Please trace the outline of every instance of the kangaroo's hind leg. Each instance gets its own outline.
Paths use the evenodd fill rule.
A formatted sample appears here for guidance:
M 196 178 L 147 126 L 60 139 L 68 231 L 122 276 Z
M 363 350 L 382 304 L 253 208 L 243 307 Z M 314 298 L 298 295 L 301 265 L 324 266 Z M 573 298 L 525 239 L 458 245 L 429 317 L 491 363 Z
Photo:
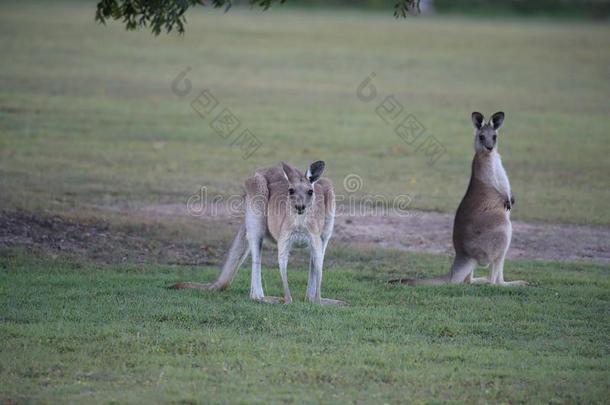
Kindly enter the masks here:
M 321 287 L 325 249 L 325 242 L 320 238 L 316 238 L 311 243 L 311 251 L 309 277 L 307 287 L 306 300 L 310 302 L 318 303 L 322 305 L 347 305 L 344 301 L 326 298 L 321 298 Z
M 486 277 L 474 277 L 474 273 L 476 266 L 477 265 L 473 266 L 472 265 L 472 270 L 471 272 L 466 278 L 464 282 L 468 284 L 489 284 L 490 282 L 490 278 Z M 484 267 L 488 267 L 490 263 L 483 263 Z
M 281 302 L 288 304 L 292 303 L 292 299 L 288 283 L 287 272 L 287 268 L 290 246 L 289 240 L 282 238 L 278 240 L 278 260 L 280 275 L 284 292 L 284 297 L 270 296 L 263 296 L 259 298 L 253 298 L 268 303 L 276 304 Z
M 472 278 L 472 274 L 476 266 L 476 260 L 456 253 L 456 256 L 452 265 L 451 270 L 448 276 L 445 276 L 447 279 L 445 283 L 437 283 L 440 284 L 444 284 L 448 283 L 453 284 L 457 284 L 465 282 L 470 278 Z
M 310 265 L 308 282 L 306 294 L 306 300 L 311 302 L 320 303 L 321 301 L 321 290 L 322 272 L 324 256 L 323 241 L 319 238 L 314 236 L 310 243 Z
M 278 241 L 278 259 L 280 275 L 283 287 L 284 293 L 284 303 L 288 304 L 292 303 L 292 299 L 288 283 L 287 273 L 287 269 L 290 247 L 290 241 L 286 238 L 280 238 Z M 278 301 L 280 300 L 278 297 Z
M 504 281 L 503 270 L 505 258 L 505 253 L 501 257 L 492 263 L 492 268 L 491 281 L 490 279 L 491 284 L 499 285 L 504 286 L 523 286 L 528 285 L 528 282 L 523 280 L 508 281 Z
M 491 280 L 487 277 L 474 277 L 474 268 L 473 271 L 469 274 L 465 280 L 466 285 L 467 284 L 489 284 Z
M 468 282 L 466 283 L 475 284 L 488 284 L 490 283 L 490 279 L 486 277 L 474 277 L 471 273 L 470 279 L 466 281 Z
M 246 212 L 245 219 L 247 240 L 249 245 L 252 263 L 251 282 L 250 298 L 254 300 L 265 300 L 262 283 L 261 264 L 261 260 L 262 242 L 267 230 L 267 216 L 268 194 L 267 183 L 263 176 L 257 174 L 245 181 L 246 197 Z
M 490 280 L 491 284 L 506 286 L 519 286 L 528 285 L 527 281 L 517 280 L 508 282 L 504 280 L 504 274 L 503 276 L 505 258 L 509 247 L 512 236 L 512 227 L 509 221 L 501 237 L 496 238 L 500 244 L 498 248 L 501 253 L 492 263 L 492 270 Z

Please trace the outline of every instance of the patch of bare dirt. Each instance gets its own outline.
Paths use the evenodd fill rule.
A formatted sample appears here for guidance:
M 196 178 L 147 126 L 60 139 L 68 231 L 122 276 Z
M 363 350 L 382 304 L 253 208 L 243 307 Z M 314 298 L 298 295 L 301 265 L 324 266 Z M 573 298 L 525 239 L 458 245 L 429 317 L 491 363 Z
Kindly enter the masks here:
M 42 218 L 30 214 L 18 213 L 0 213 L 0 246 L 28 246 L 51 251 L 65 251 L 80 254 L 107 262 L 125 261 L 174 263 L 199 265 L 219 263 L 224 251 L 217 246 L 206 246 L 194 241 L 190 243 L 176 243 L 170 238 L 160 240 L 147 236 L 147 232 L 127 232 L 114 229 L 99 223 L 91 224 L 75 222 L 58 217 Z M 453 255 L 452 238 L 453 215 L 428 212 L 413 211 L 402 215 L 341 215 L 337 217 L 333 239 L 340 243 L 353 246 L 370 247 L 448 255 Z M 513 238 L 508 254 L 509 260 L 583 261 L 610 264 L 610 228 L 555 224 L 534 224 L 513 221 Z M 221 206 L 203 207 L 199 210 L 188 209 L 184 204 L 114 207 L 114 212 L 141 220 L 143 225 L 175 219 L 194 221 L 201 229 L 236 228 L 241 221 L 240 210 Z
M 452 235 L 453 215 L 428 212 L 412 212 L 408 216 L 363 216 L 339 217 L 336 222 L 335 237 L 345 243 L 396 249 L 413 252 L 453 255 Z M 610 264 L 610 228 L 555 224 L 531 224 L 513 221 L 513 237 L 508 253 L 508 260 L 582 261 Z
M 338 215 L 335 224 L 334 239 L 348 245 L 388 248 L 412 252 L 422 252 L 436 254 L 453 255 L 452 237 L 453 215 L 433 212 L 411 211 L 400 215 Z M 513 221 L 513 236 L 507 259 L 514 260 L 581 261 L 610 264 L 610 228 L 560 224 L 528 223 Z M 181 216 L 191 216 L 201 218 L 230 218 L 232 223 L 239 223 L 240 212 L 221 205 L 202 207 L 198 210 L 188 209 L 185 204 L 148 205 L 139 210 L 140 214 L 150 218 Z
M 206 265 L 218 262 L 220 254 L 216 248 L 195 243 L 178 243 L 168 238 L 164 240 L 157 237 L 150 237 L 152 225 L 143 223 L 138 229 L 121 230 L 99 221 L 93 222 L 78 222 L 58 216 L 50 216 L 44 217 L 19 211 L 15 212 L 0 212 L 0 248 L 23 247 L 55 256 L 63 253 L 81 256 L 104 263 L 118 263 L 122 262 L 141 263 L 156 262 L 170 264 L 193 265 Z

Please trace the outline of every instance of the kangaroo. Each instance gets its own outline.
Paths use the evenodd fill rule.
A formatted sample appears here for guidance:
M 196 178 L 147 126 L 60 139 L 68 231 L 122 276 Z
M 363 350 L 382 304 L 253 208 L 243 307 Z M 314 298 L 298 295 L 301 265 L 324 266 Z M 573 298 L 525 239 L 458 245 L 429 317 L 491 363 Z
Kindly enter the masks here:
M 240 228 L 230 248 L 221 272 L 217 279 L 212 283 L 206 284 L 186 282 L 176 284 L 168 288 L 178 289 L 189 288 L 209 290 L 223 290 L 229 287 L 240 266 L 250 253 L 252 264 L 250 298 L 254 300 L 272 303 L 283 302 L 287 304 L 292 302 L 287 275 L 287 266 L 290 250 L 293 244 L 307 244 L 310 249 L 310 265 L 306 301 L 326 305 L 342 305 L 343 301 L 321 298 L 321 288 L 323 264 L 326 249 L 334 227 L 335 207 L 335 197 L 332 184 L 329 179 L 321 177 L 325 167 L 324 161 L 316 161 L 310 165 L 304 174 L 296 168 L 284 162 L 275 167 L 256 170 L 255 174 L 244 182 L 246 208 L 244 224 Z M 261 276 L 261 257 L 262 243 L 265 236 L 277 243 L 279 268 L 284 293 L 284 297 L 269 297 L 264 295 Z
M 487 123 L 480 112 L 472 112 L 472 119 L 475 129 L 475 138 L 474 142 L 475 154 L 472 163 L 470 183 L 456 213 L 453 231 L 453 242 L 455 250 L 455 258 L 449 274 L 437 278 L 417 280 L 404 280 L 409 285 L 434 285 L 454 283 L 471 283 L 475 284 L 488 283 L 505 286 L 512 285 L 527 285 L 526 281 L 505 281 L 503 271 L 505 256 L 510 244 L 512 233 L 510 214 L 514 202 L 508 178 L 498 152 L 498 131 L 506 115 L 502 112 L 496 112 Z M 474 270 L 477 264 L 484 267 L 492 266 L 490 277 L 473 278 Z

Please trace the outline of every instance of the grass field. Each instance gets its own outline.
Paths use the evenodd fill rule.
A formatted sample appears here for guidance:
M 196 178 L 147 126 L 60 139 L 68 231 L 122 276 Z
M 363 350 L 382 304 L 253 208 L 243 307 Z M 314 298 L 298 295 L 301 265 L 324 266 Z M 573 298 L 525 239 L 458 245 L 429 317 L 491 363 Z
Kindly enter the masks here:
M 369 14 L 352 11 L 314 12 L 278 8 L 266 13 L 235 8 L 229 13 L 196 11 L 190 16 L 187 35 L 153 37 L 147 32 L 127 33 L 117 23 L 104 27 L 93 24 L 93 5 L 82 2 L 0 4 L 0 49 L 5 56 L 0 67 L 0 191 L 3 207 L 22 207 L 60 212 L 131 202 L 183 202 L 203 185 L 213 193 L 229 194 L 237 191 L 241 180 L 257 167 L 273 165 L 284 159 L 302 166 L 315 159 L 326 159 L 330 176 L 340 188 L 345 176 L 354 172 L 363 178 L 364 188 L 359 192 L 388 195 L 410 194 L 413 208 L 453 212 L 467 185 L 472 155 L 471 110 L 480 110 L 487 114 L 502 109 L 508 114 L 499 144 L 517 200 L 516 219 L 610 225 L 610 169 L 608 131 L 610 124 L 610 25 L 564 22 L 446 18 L 394 20 L 389 13 Z M 251 158 L 243 161 L 239 148 L 217 135 L 209 126 L 212 118 L 203 121 L 191 108 L 190 101 L 206 88 L 260 139 L 262 146 Z M 376 105 L 391 94 L 445 146 L 447 154 L 431 167 L 417 143 L 407 145 L 375 112 Z M 378 97 L 367 104 L 356 97 L 356 87 L 373 71 Z M 188 67 L 193 91 L 182 98 L 170 91 L 173 80 Z
M 324 296 L 349 300 L 352 306 L 343 308 L 319 307 L 301 302 L 307 277 L 304 269 L 289 274 L 297 302 L 290 306 L 254 304 L 248 300 L 249 274 L 242 271 L 230 291 L 215 294 L 165 290 L 164 286 L 181 279 L 213 279 L 217 269 L 158 266 L 100 266 L 69 259 L 49 260 L 13 251 L 0 257 L 0 307 L 3 321 L 0 378 L 3 398 L 18 402 L 136 402 L 217 403 L 234 402 L 379 403 L 428 402 L 433 399 L 471 403 L 606 403 L 609 390 L 610 283 L 607 268 L 590 265 L 512 263 L 507 270 L 512 276 L 532 280 L 530 288 L 456 287 L 430 288 L 393 287 L 385 283 L 389 268 L 400 265 L 446 268 L 449 259 L 426 256 L 381 254 L 369 252 L 344 252 L 342 264 L 325 273 Z M 277 272 L 264 272 L 267 293 L 279 295 L 281 288 Z M 362 262 L 376 262 L 380 268 L 363 267 Z
M 512 217 L 519 220 L 593 225 L 606 229 L 610 224 L 610 25 L 563 21 L 442 17 L 394 21 L 389 13 L 274 8 L 266 13 L 234 7 L 228 14 L 207 10 L 190 13 L 186 36 L 152 36 L 145 32 L 126 32 L 116 23 L 104 28 L 93 23 L 94 2 L 0 2 L 0 288 L 0 403 L 228 403 L 421 403 L 436 402 L 493 403 L 607 403 L 610 391 L 610 266 L 518 260 L 506 264 L 505 278 L 530 280 L 530 287 L 451 286 L 439 288 L 391 286 L 391 278 L 438 275 L 447 270 L 452 258 L 331 244 L 325 263 L 324 296 L 350 301 L 343 309 L 303 304 L 307 256 L 298 250 L 291 260 L 289 276 L 296 303 L 285 307 L 249 302 L 248 270 L 242 270 L 231 290 L 216 294 L 165 290 L 165 286 L 180 280 L 212 280 L 235 225 L 222 219 L 167 215 L 151 219 L 141 208 L 181 206 L 204 186 L 211 195 L 238 193 L 241 180 L 255 169 L 286 160 L 304 167 L 309 161 L 323 159 L 340 195 L 346 175 L 357 174 L 364 184 L 355 194 L 410 195 L 412 208 L 453 213 L 466 188 L 472 155 L 471 110 L 507 112 L 499 144 L 517 202 Z M 387 95 L 392 95 L 446 148 L 446 154 L 432 166 L 422 148 L 402 141 L 374 110 Z M 246 160 L 233 135 L 223 140 L 191 107 L 191 101 L 207 88 L 223 108 L 228 108 L 261 142 L 261 147 Z M 270 296 L 281 292 L 273 251 L 264 248 L 264 286 Z M 373 72 L 377 97 L 368 103 L 357 98 L 357 87 Z M 185 68 L 192 89 L 183 96 L 172 91 L 172 83 Z

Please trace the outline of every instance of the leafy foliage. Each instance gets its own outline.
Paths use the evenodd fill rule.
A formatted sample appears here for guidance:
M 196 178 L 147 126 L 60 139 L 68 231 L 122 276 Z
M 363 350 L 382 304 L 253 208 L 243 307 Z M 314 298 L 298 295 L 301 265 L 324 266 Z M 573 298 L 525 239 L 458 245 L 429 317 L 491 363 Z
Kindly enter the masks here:
M 127 30 L 134 30 L 140 28 L 150 28 L 155 35 L 159 35 L 163 31 L 168 33 L 175 29 L 182 35 L 185 31 L 186 18 L 185 13 L 189 7 L 200 6 L 210 6 L 216 8 L 224 8 L 226 12 L 232 7 L 232 0 L 107 0 L 100 0 L 97 5 L 95 20 L 100 23 L 105 24 L 108 19 L 120 20 L 124 23 Z M 394 7 L 394 17 L 403 19 L 409 13 L 419 12 L 419 0 L 397 0 Z M 260 7 L 264 10 L 268 9 L 275 3 L 283 4 L 286 0 L 248 0 L 250 5 Z

